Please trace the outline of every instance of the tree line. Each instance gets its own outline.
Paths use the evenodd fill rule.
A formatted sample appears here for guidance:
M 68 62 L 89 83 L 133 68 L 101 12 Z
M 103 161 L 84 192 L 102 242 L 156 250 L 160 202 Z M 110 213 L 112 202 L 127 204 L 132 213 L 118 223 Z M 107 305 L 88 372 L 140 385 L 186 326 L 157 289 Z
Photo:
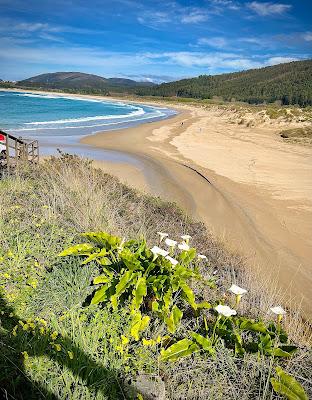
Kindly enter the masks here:
M 301 107 L 312 105 L 312 60 L 306 60 L 304 61 L 292 62 L 269 67 L 219 75 L 202 75 L 196 78 L 185 79 L 156 86 L 150 87 L 140 88 L 136 90 L 136 94 L 142 96 L 183 97 L 188 98 L 211 99 L 215 97 L 219 97 L 226 101 L 241 101 L 253 104 L 272 103 L 279 100 L 283 105 L 300 105 Z

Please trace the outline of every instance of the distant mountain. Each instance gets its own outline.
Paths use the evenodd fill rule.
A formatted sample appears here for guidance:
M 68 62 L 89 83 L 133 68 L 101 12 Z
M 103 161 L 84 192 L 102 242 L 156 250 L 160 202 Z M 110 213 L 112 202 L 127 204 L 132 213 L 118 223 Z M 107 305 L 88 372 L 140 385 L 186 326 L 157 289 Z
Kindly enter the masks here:
M 186 79 L 168 83 L 164 83 L 153 87 L 140 88 L 135 92 L 139 95 L 161 96 L 168 97 L 172 96 L 209 99 L 215 96 L 219 97 L 226 101 L 234 100 L 257 104 L 265 102 L 271 103 L 278 100 L 285 104 L 298 104 L 301 106 L 312 105 L 312 60 L 307 60 L 281 64 L 273 66 L 257 69 L 253 69 L 240 72 L 217 75 L 203 75 L 196 78 Z
M 67 89 L 87 91 L 92 92 L 92 91 L 99 92 L 106 92 L 110 90 L 117 90 L 126 91 L 126 89 L 154 86 L 154 84 L 150 82 L 138 82 L 130 79 L 116 78 L 106 78 L 96 75 L 77 72 L 57 72 L 55 73 L 48 73 L 35 76 L 18 82 L 18 86 L 31 87 L 38 87 L 54 89 Z

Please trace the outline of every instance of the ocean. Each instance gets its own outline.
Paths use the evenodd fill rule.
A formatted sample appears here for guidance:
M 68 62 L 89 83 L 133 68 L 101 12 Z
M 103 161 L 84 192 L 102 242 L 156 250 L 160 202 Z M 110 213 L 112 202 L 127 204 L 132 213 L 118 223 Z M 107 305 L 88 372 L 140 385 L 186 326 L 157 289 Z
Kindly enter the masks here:
M 105 99 L 91 99 L 67 95 L 61 95 L 32 93 L 10 92 L 0 91 L 0 129 L 19 137 L 39 140 L 41 154 L 55 154 L 57 146 L 65 151 L 69 149 L 73 152 L 90 157 L 94 156 L 94 150 L 90 155 L 90 147 L 79 145 L 79 138 L 101 131 L 109 131 L 137 125 L 141 123 L 156 121 L 167 118 L 175 114 L 173 110 L 161 107 L 156 107 Z

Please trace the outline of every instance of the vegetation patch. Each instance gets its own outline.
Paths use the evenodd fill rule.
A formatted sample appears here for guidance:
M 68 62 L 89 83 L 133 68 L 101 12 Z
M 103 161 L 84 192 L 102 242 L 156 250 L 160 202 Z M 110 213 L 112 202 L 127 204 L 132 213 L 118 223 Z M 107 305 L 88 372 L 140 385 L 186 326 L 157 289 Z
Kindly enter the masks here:
M 93 399 L 151 398 L 145 387 L 158 384 L 158 398 L 165 393 L 167 399 L 279 399 L 283 396 L 290 399 L 306 399 L 312 395 L 311 378 L 312 358 L 309 331 L 295 310 L 278 308 L 278 298 L 264 289 L 254 272 L 252 277 L 240 257 L 229 252 L 207 232 L 202 224 L 190 220 L 173 204 L 141 194 L 75 156 L 64 155 L 46 162 L 38 167 L 24 167 L 9 174 L 3 172 L 0 182 L 0 344 L 0 387 L 3 398 L 30 399 L 50 398 Z
M 280 137 L 281 137 L 287 141 L 296 143 L 307 144 L 311 145 L 312 143 L 312 127 L 308 126 L 307 127 L 297 128 L 290 129 L 284 130 L 279 133 Z

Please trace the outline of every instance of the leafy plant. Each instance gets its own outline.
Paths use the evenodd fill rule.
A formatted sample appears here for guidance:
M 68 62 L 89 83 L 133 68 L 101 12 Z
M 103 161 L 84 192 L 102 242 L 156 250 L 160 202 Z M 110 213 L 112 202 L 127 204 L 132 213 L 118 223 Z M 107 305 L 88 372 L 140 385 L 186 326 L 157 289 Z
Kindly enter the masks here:
M 276 393 L 284 395 L 287 399 L 292 400 L 308 400 L 308 397 L 300 383 L 293 377 L 289 375 L 280 367 L 276 367 L 276 372 L 278 379 L 271 377 L 270 381 L 274 390 Z
M 96 304 L 110 301 L 114 309 L 123 304 L 130 304 L 130 310 L 133 315 L 133 326 L 130 332 L 135 340 L 139 340 L 139 334 L 148 324 L 147 316 L 141 318 L 141 312 L 152 312 L 165 322 L 170 333 L 174 333 L 179 325 L 183 315 L 180 307 L 183 302 L 189 305 L 195 311 L 201 308 L 211 308 L 207 302 L 196 303 L 194 292 L 189 285 L 189 280 L 193 279 L 209 284 L 213 282 L 205 282 L 203 278 L 198 271 L 195 260 L 197 250 L 191 249 L 180 252 L 177 256 L 177 265 L 172 265 L 172 258 L 153 253 L 148 247 L 144 240 L 132 240 L 125 242 L 119 238 L 104 232 L 89 232 L 82 235 L 91 242 L 75 245 L 63 251 L 59 256 L 67 256 L 72 255 L 84 257 L 83 265 L 92 262 L 97 262 L 102 270 L 101 274 L 93 280 L 94 285 L 99 285 L 93 296 L 91 303 Z
M 131 240 L 126 242 L 117 237 L 104 232 L 90 232 L 82 234 L 89 242 L 75 245 L 63 251 L 59 256 L 66 256 L 73 255 L 82 257 L 82 266 L 94 261 L 100 266 L 101 274 L 93 279 L 93 284 L 97 286 L 90 303 L 94 304 L 110 302 L 114 310 L 121 306 L 126 306 L 131 316 L 130 334 L 135 341 L 139 340 L 142 333 L 147 327 L 152 317 L 158 318 L 166 324 L 168 332 L 175 335 L 182 319 L 185 306 L 190 307 L 197 318 L 198 328 L 196 332 L 188 331 L 186 337 L 176 337 L 166 341 L 167 348 L 161 348 L 161 361 L 173 361 L 200 351 L 204 352 L 214 357 L 216 345 L 221 343 L 238 355 L 246 353 L 258 353 L 269 356 L 278 357 L 290 357 L 298 348 L 289 344 L 287 334 L 281 327 L 280 323 L 275 324 L 252 320 L 242 316 L 238 316 L 236 311 L 227 306 L 217 303 L 214 308 L 206 301 L 198 303 L 190 286 L 190 279 L 213 286 L 213 281 L 205 281 L 199 271 L 196 259 L 196 249 L 190 248 L 186 242 L 179 245 L 180 252 L 174 250 L 176 242 L 167 238 L 166 242 L 170 249 L 170 253 L 156 246 L 150 249 L 144 240 Z M 236 306 L 245 290 L 234 285 L 230 288 L 236 296 Z M 202 312 L 203 308 L 210 313 L 208 323 L 206 317 Z M 148 340 L 144 339 L 146 343 L 157 343 L 152 339 Z M 156 344 L 165 346 L 162 340 Z

